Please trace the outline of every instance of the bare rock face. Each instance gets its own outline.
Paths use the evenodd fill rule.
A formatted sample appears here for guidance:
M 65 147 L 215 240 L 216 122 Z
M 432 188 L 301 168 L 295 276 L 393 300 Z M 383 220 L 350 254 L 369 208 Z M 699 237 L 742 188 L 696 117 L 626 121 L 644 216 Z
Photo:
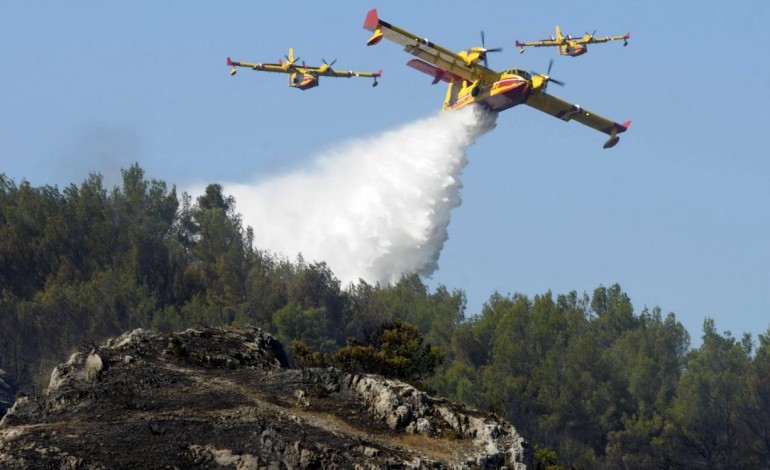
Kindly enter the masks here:
M 45 396 L 20 396 L 0 423 L 0 468 L 51 468 L 74 469 L 129 468 L 336 469 L 438 469 L 491 468 L 526 469 L 531 458 L 525 443 L 512 426 L 495 416 L 431 396 L 407 384 L 371 375 L 350 375 L 335 369 L 292 369 L 279 341 L 257 328 L 207 328 L 169 335 L 137 329 L 88 352 L 77 353 L 54 370 Z

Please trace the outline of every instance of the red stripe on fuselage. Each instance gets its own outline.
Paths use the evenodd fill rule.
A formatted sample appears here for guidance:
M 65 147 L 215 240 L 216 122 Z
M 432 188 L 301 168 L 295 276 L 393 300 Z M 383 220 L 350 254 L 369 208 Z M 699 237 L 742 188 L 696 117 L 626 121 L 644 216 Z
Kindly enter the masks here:
M 479 103 L 494 111 L 501 111 L 522 103 L 526 100 L 529 92 L 529 81 L 519 78 L 507 78 L 494 83 L 490 92 L 490 96 L 479 101 Z
M 309 89 L 314 87 L 318 85 L 318 80 L 315 78 L 311 76 L 305 76 L 302 80 L 297 86 L 299 88 L 303 90 Z
M 527 83 L 525 80 L 518 78 L 507 78 L 498 81 L 493 84 L 491 88 L 491 92 L 493 95 L 496 94 L 508 92 L 509 90 Z

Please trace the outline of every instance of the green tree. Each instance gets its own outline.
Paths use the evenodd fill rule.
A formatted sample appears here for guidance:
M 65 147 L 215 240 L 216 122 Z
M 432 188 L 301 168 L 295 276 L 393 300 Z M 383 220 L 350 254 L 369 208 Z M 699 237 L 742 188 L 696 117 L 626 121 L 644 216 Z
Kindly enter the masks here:
M 174 225 L 179 204 L 174 187 L 169 193 L 165 182 L 144 179 L 144 171 L 135 163 L 128 169 L 122 171 L 123 179 L 122 190 L 113 192 L 113 200 L 115 215 L 123 228 L 119 237 L 121 249 L 125 254 L 123 267 L 133 273 L 138 283 L 146 286 L 158 295 L 160 301 L 170 301 L 172 293 L 170 280 L 174 275 L 170 261 L 169 246 L 175 239 Z
M 746 337 L 740 343 L 727 331 L 724 336 L 717 333 L 712 319 L 706 318 L 703 328 L 703 342 L 700 348 L 692 352 L 671 406 L 667 411 L 668 423 L 666 427 L 667 436 L 673 447 L 671 453 L 675 463 L 689 467 L 699 467 L 712 469 L 729 468 L 745 468 L 738 463 L 740 459 L 739 444 L 736 438 L 739 432 L 737 417 L 738 406 L 747 398 L 745 379 L 751 350 L 750 340 Z
M 746 378 L 747 396 L 739 410 L 741 423 L 745 433 L 746 450 L 754 458 L 746 462 L 753 468 L 770 468 L 770 327 L 765 333 L 758 336 L 759 344 Z
M 360 279 L 357 284 L 352 284 L 347 287 L 346 294 L 349 303 L 349 307 L 345 321 L 345 337 L 363 338 L 370 332 L 375 330 L 379 325 L 392 320 L 392 313 L 387 309 L 385 299 L 385 288 L 379 285 L 371 285 Z
M 64 213 L 65 221 L 63 225 L 68 256 L 63 256 L 62 268 L 58 274 L 59 279 L 64 282 L 86 281 L 95 273 L 103 270 L 117 267 L 119 253 L 115 248 L 113 218 L 107 193 L 103 186 L 102 175 L 92 173 L 79 187 L 73 184 L 65 189 L 66 205 Z
M 369 335 L 363 343 L 351 339 L 346 346 L 338 350 L 331 359 L 341 368 L 349 371 L 374 373 L 407 381 L 418 381 L 431 375 L 443 360 L 445 355 L 443 351 L 424 342 L 422 335 L 416 326 L 399 321 L 383 325 L 376 333 Z
M 529 372 L 534 365 L 526 339 L 529 333 L 528 322 L 529 299 L 525 296 L 517 295 L 511 298 L 495 298 L 492 304 L 485 305 L 485 310 L 492 310 L 500 313 L 499 321 L 492 336 L 491 344 L 490 367 L 485 370 L 484 382 L 489 403 L 498 411 L 509 415 L 518 415 L 518 425 L 529 431 L 533 429 L 537 413 L 527 395 L 531 376 Z
M 534 445 L 534 456 L 535 470 L 563 470 L 562 466 L 558 465 L 558 456 L 556 451 L 538 445 Z
M 452 337 L 456 328 L 463 322 L 466 305 L 465 293 L 460 290 L 449 291 L 445 286 L 439 285 L 432 294 L 417 274 L 411 274 L 402 276 L 394 285 L 380 286 L 371 286 L 362 281 L 355 285 L 349 286 L 346 292 L 346 298 L 348 302 L 345 319 L 345 328 L 346 336 L 361 339 L 384 323 L 395 321 L 401 321 L 415 325 L 428 342 L 452 354 L 451 347 Z
M 437 375 L 430 383 L 440 395 L 450 396 L 457 401 L 481 408 L 488 408 L 482 380 L 483 372 L 469 364 L 460 360 L 455 360 L 442 373 Z
M 278 338 L 286 344 L 290 344 L 294 340 L 301 342 L 314 350 L 326 353 L 330 353 L 337 349 L 337 345 L 333 338 L 326 335 L 329 330 L 329 320 L 323 307 L 305 308 L 295 302 L 290 302 L 284 307 L 277 311 L 274 316 L 274 321 L 277 331 Z
M 192 226 L 188 227 L 193 259 L 187 266 L 185 276 L 188 291 L 205 296 L 205 302 L 215 307 L 211 312 L 216 312 L 216 318 L 224 318 L 227 322 L 235 320 L 240 304 L 246 300 L 246 281 L 249 270 L 249 262 L 252 252 L 245 235 L 240 217 L 235 211 L 235 200 L 230 196 L 224 197 L 221 185 L 212 184 L 207 186 L 204 194 L 198 198 L 196 207 L 192 209 Z
M 314 263 L 306 265 L 300 256 L 296 266 L 296 270 L 287 287 L 287 294 L 289 303 L 293 303 L 304 309 L 313 309 L 324 317 L 323 325 L 319 324 L 319 328 L 312 331 L 320 338 L 324 340 L 330 338 L 339 345 L 345 341 L 342 333 L 344 329 L 344 318 L 346 318 L 347 300 L 340 288 L 339 281 L 324 262 Z M 317 343 L 316 341 L 307 344 Z
M 596 338 L 600 343 L 600 347 L 608 347 L 624 332 L 635 328 L 638 323 L 638 317 L 634 316 L 633 307 L 629 298 L 621 289 L 619 285 L 615 284 L 609 288 L 601 286 L 595 290 L 591 299 L 591 308 L 596 320 L 591 322 L 592 326 L 596 331 Z
M 308 367 L 314 367 L 323 368 L 331 365 L 330 355 L 314 350 L 301 341 L 295 340 L 291 342 L 291 352 L 293 357 L 298 361 L 301 366 Z
M 622 411 L 621 426 L 610 431 L 608 436 L 607 461 L 609 467 L 644 468 L 658 468 L 667 466 L 671 459 L 666 450 L 664 432 L 665 423 L 664 414 L 671 404 L 684 368 L 686 355 L 689 350 L 689 335 L 672 313 L 663 320 L 660 309 L 656 308 L 652 312 L 644 311 L 640 316 L 637 328 L 623 333 L 607 352 L 606 360 L 615 384 L 615 400 Z
M 245 298 L 238 322 L 259 325 L 267 329 L 271 328 L 273 324 L 273 314 L 288 304 L 288 281 L 293 277 L 295 269 L 289 261 L 280 259 L 266 252 L 256 251 L 250 259 L 249 268 L 245 281 Z
M 64 199 L 57 188 L 49 186 L 34 189 L 26 180 L 17 188 L 11 181 L 3 179 L 0 183 L 5 203 L 1 209 L 0 240 L 0 278 L 3 288 L 22 298 L 31 299 L 36 292 L 44 288 L 46 280 L 51 273 L 57 271 L 60 260 L 64 257 L 61 234 Z

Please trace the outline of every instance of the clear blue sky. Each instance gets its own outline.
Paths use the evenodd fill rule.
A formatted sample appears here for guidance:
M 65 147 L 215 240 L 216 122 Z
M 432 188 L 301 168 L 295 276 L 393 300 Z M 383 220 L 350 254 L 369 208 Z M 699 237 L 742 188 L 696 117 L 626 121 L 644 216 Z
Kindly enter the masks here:
M 714 317 L 719 331 L 762 333 L 770 326 L 770 153 L 764 132 L 770 101 L 770 65 L 766 52 L 770 3 L 765 0 L 680 2 L 554 1 L 535 4 L 523 2 L 395 1 L 371 4 L 346 0 L 278 2 L 151 1 L 5 2 L 0 10 L 0 170 L 18 183 L 24 178 L 36 186 L 78 184 L 92 171 L 101 172 L 109 185 L 119 183 L 119 170 L 137 161 L 149 176 L 183 188 L 203 182 L 240 182 L 301 169 L 317 151 L 349 138 L 370 135 L 432 115 L 442 104 L 444 89 L 403 64 L 412 57 L 390 42 L 367 49 L 368 32 L 361 28 L 367 10 L 376 6 L 382 18 L 455 51 L 478 45 L 480 29 L 486 32 L 487 46 L 504 46 L 504 52 L 490 56 L 490 67 L 544 71 L 551 57 L 556 60 L 551 75 L 567 83 L 566 88 L 551 87 L 550 92 L 617 121 L 634 120 L 616 148 L 602 151 L 604 136 L 574 123 L 566 124 L 525 106 L 501 113 L 496 129 L 470 147 L 462 184 L 462 205 L 452 213 L 449 236 L 430 284 L 465 289 L 469 299 L 468 314 L 478 313 L 491 293 L 591 292 L 596 286 L 620 283 L 638 311 L 647 306 L 675 312 L 698 344 L 704 317 Z M 304 92 L 287 88 L 284 75 L 243 72 L 230 78 L 224 58 L 261 62 L 278 60 L 291 45 L 308 64 L 337 58 L 337 69 L 385 70 L 379 87 L 371 88 L 369 80 L 325 79 L 319 88 Z M 514 40 L 536 40 L 551 34 L 556 24 L 574 35 L 596 30 L 598 36 L 632 32 L 628 48 L 618 43 L 595 45 L 580 58 L 558 57 L 554 49 L 531 49 L 519 56 Z

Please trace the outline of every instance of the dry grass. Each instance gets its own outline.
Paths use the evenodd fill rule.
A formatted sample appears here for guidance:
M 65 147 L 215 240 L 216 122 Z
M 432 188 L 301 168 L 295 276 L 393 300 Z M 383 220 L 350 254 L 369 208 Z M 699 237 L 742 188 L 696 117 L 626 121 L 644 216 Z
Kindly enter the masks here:
M 421 434 L 411 434 L 405 433 L 392 438 L 392 442 L 396 443 L 400 446 L 407 449 L 427 456 L 431 459 L 445 461 L 472 454 L 474 450 L 474 445 L 472 441 L 467 439 L 456 439 L 436 438 Z
M 472 440 L 464 439 L 453 439 L 433 437 L 422 434 L 412 434 L 408 433 L 390 434 L 379 436 L 373 433 L 356 428 L 338 416 L 329 413 L 310 411 L 299 408 L 292 408 L 291 413 L 305 420 L 310 424 L 322 427 L 327 430 L 349 436 L 362 438 L 388 446 L 395 445 L 405 450 L 419 454 L 435 460 L 445 461 L 473 453 L 474 447 Z

